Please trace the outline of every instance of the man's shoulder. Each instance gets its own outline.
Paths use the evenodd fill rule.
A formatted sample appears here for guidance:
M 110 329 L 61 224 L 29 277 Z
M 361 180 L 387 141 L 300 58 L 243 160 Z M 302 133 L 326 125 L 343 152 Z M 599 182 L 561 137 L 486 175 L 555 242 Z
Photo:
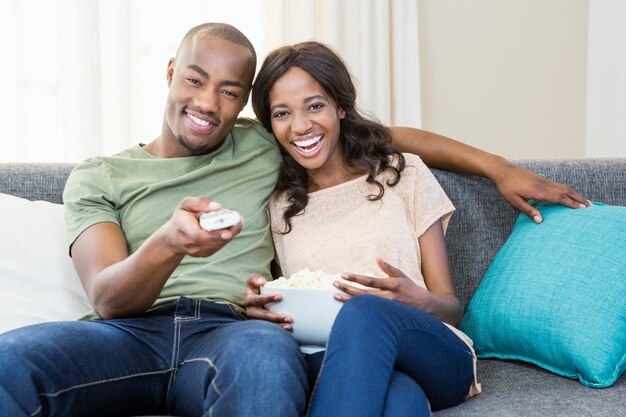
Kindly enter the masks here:
M 76 188 L 81 190 L 88 189 L 110 188 L 113 182 L 110 178 L 121 172 L 126 172 L 135 165 L 137 159 L 144 159 L 141 155 L 142 151 L 140 146 L 137 145 L 110 156 L 94 156 L 84 160 L 76 165 L 70 174 L 65 187 L 66 191 Z
M 276 143 L 273 134 L 268 132 L 256 119 L 249 118 L 243 117 L 237 118 L 237 120 L 235 125 L 233 129 L 233 134 L 236 138 L 241 136 L 259 138 L 274 144 Z
M 103 155 L 93 156 L 88 158 L 77 164 L 77 167 L 83 168 L 101 166 L 101 165 L 111 163 L 119 159 L 123 160 L 128 159 L 136 159 L 140 157 L 143 152 L 140 145 L 136 145 L 129 148 L 108 156 Z
M 257 126 L 261 127 L 260 123 L 255 119 L 246 117 L 238 117 L 235 126 L 241 128 L 252 128 Z

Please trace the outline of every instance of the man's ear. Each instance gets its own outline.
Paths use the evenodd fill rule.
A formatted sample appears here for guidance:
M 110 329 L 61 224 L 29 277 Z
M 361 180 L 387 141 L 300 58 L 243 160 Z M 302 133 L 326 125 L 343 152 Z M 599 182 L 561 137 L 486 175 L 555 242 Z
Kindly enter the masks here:
M 171 85 L 173 77 L 174 70 L 175 60 L 174 58 L 170 58 L 168 62 L 166 76 L 168 88 L 172 86 Z

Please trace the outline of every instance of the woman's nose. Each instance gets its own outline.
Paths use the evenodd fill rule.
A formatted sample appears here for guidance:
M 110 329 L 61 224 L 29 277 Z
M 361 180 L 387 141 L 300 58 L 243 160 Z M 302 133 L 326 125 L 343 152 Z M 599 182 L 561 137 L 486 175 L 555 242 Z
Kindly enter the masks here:
M 294 133 L 301 134 L 307 133 L 312 127 L 312 122 L 309 117 L 305 114 L 294 114 L 292 121 L 292 130 Z

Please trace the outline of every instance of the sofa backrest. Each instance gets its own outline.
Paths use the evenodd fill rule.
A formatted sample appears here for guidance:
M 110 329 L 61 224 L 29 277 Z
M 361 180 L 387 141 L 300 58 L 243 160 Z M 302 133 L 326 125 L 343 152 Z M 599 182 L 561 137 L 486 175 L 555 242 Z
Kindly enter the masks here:
M 519 213 L 502 198 L 492 182 L 483 178 L 438 170 L 433 170 L 436 177 L 456 207 L 456 211 L 451 219 L 446 237 L 452 270 L 458 296 L 464 306 L 469 302 L 493 258 L 510 233 Z M 626 159 L 610 159 L 528 160 L 513 161 L 518 165 L 522 166 L 553 180 L 567 184 L 587 199 L 605 204 L 626 206 Z
M 55 203 L 61 203 L 64 186 L 69 175 L 75 164 L 65 163 L 0 163 L 0 193 L 10 194 L 19 197 L 31 200 L 43 200 Z
M 464 306 L 468 303 L 494 256 L 511 231 L 518 213 L 500 195 L 492 182 L 483 178 L 435 169 L 434 174 L 456 207 L 447 231 L 447 241 L 452 270 L 458 295 Z M 626 206 L 626 159 L 523 160 L 515 161 L 515 163 L 552 179 L 569 185 L 586 198 L 607 204 Z M 0 163 L 0 193 L 6 193 L 33 200 L 45 200 L 61 204 L 63 187 L 74 164 L 46 164 L 40 163 L 28 164 Z

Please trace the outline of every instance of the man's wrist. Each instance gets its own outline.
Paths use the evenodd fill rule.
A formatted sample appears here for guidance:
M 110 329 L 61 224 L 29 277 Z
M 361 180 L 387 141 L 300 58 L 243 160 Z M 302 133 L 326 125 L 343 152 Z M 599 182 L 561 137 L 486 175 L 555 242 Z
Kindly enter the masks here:
M 506 177 L 509 170 L 515 166 L 512 162 L 503 157 L 494 154 L 490 154 L 488 160 L 481 166 L 482 172 L 482 176 L 489 179 L 495 183 L 499 182 L 501 180 Z

